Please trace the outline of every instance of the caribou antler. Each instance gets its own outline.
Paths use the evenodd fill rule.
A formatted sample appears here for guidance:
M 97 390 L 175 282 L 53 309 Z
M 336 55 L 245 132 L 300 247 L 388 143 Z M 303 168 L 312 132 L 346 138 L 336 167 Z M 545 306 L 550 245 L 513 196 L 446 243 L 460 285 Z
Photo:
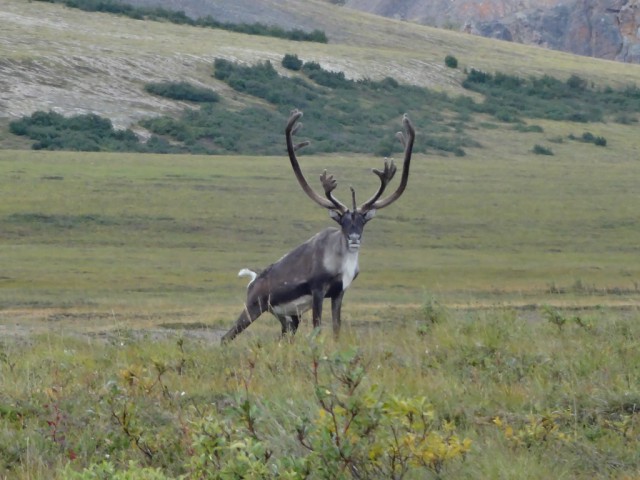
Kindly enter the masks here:
M 295 153 L 299 149 L 309 145 L 308 140 L 294 145 L 292 137 L 301 129 L 302 123 L 298 121 L 303 115 L 301 111 L 294 109 L 291 113 L 285 130 L 288 154 L 295 175 L 304 192 L 314 201 L 321 206 L 328 209 L 337 211 L 343 215 L 349 208 L 332 195 L 338 183 L 332 175 L 328 175 L 326 169 L 320 177 L 325 194 L 325 198 L 314 191 L 307 181 L 302 172 Z M 415 131 L 406 113 L 403 117 L 404 133 L 399 131 L 396 135 L 404 146 L 404 153 L 403 170 L 400 184 L 394 193 L 381 200 L 380 199 L 387 186 L 394 176 L 397 169 L 393 160 L 385 160 L 383 170 L 375 169 L 371 170 L 380 178 L 380 186 L 375 194 L 358 208 L 354 205 L 354 209 L 364 213 L 386 207 L 398 199 L 403 193 L 407 185 L 409 173 L 409 168 L 415 135 Z
M 365 212 L 371 210 L 374 203 L 375 203 L 385 190 L 388 184 L 394 176 L 397 170 L 393 159 L 385 159 L 384 164 L 384 170 L 372 169 L 372 172 L 378 176 L 381 184 L 377 192 L 368 200 L 359 207 L 359 210 Z
M 307 181 L 302 172 L 298 161 L 295 152 L 310 143 L 307 141 L 294 145 L 292 136 L 299 131 L 303 124 L 298 122 L 303 113 L 295 108 L 291 113 L 285 129 L 287 149 L 292 167 L 295 175 L 304 192 L 314 201 L 323 207 L 332 210 L 338 209 L 342 214 L 348 209 L 330 194 L 337 184 L 332 175 L 331 177 L 334 186 L 327 191 L 326 185 L 325 188 L 326 198 L 322 197 L 313 190 Z M 325 181 L 321 175 L 321 180 L 325 185 Z M 323 174 L 326 180 L 326 175 Z
M 337 181 L 332 174 L 328 175 L 326 170 L 321 174 L 320 179 L 327 198 L 335 207 L 342 215 L 348 210 L 347 207 L 334 197 L 332 193 L 337 186 Z
M 403 193 L 407 185 L 408 181 L 410 163 L 415 136 L 415 130 L 406 113 L 403 118 L 404 133 L 399 131 L 396 136 L 402 143 L 404 147 L 404 156 L 402 176 L 400 184 L 394 193 L 379 201 L 378 199 L 384 191 L 388 183 L 395 174 L 396 168 L 392 160 L 388 164 L 385 160 L 385 167 L 384 171 L 376 170 L 372 170 L 380 177 L 381 185 L 377 193 L 358 209 L 364 212 L 371 210 L 384 208 L 398 199 Z

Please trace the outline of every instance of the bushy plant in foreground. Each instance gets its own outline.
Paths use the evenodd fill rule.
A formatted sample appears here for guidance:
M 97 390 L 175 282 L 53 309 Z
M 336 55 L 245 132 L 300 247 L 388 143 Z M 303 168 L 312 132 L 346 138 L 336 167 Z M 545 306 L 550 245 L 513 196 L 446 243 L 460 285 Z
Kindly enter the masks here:
M 424 397 L 406 398 L 386 395 L 379 386 L 365 386 L 366 369 L 361 354 L 355 349 L 327 356 L 314 349 L 312 356 L 312 373 L 317 411 L 296 417 L 295 436 L 303 450 L 299 453 L 277 456 L 272 447 L 262 440 L 259 429 L 260 417 L 268 413 L 263 406 L 251 401 L 248 389 L 245 399 L 232 406 L 233 415 L 224 419 L 211 414 L 197 424 L 191 464 L 192 473 L 199 478 L 316 478 L 323 479 L 346 478 L 387 478 L 400 479 L 415 471 L 438 473 L 451 461 L 463 459 L 471 447 L 471 440 L 458 438 L 453 424 L 439 419 L 434 409 Z
M 527 310 L 523 318 L 512 308 L 463 312 L 448 309 L 432 318 L 435 301 L 427 298 L 424 308 L 405 311 L 406 317 L 384 315 L 394 321 L 358 328 L 337 343 L 323 343 L 323 336 L 300 334 L 293 343 L 265 340 L 264 335 L 222 350 L 195 335 L 187 341 L 164 340 L 142 331 L 124 329 L 82 339 L 74 335 L 30 337 L 31 348 L 24 348 L 17 342 L 0 342 L 0 476 L 10 478 L 134 479 L 301 478 L 494 478 L 496 472 L 505 472 L 505 478 L 635 478 L 639 457 L 640 417 L 637 375 L 639 330 L 636 314 L 558 309 Z M 416 328 L 429 322 L 429 329 L 416 336 Z
M 248 478 L 322 479 L 400 478 L 440 474 L 452 462 L 463 460 L 471 447 L 471 440 L 457 436 L 454 424 L 441 419 L 431 404 L 423 397 L 406 397 L 386 394 L 382 387 L 367 382 L 367 366 L 360 350 L 350 349 L 327 355 L 320 343 L 313 345 L 307 359 L 311 363 L 308 370 L 315 394 L 310 409 L 293 408 L 285 411 L 252 393 L 252 379 L 257 359 L 249 359 L 244 371 L 237 373 L 240 389 L 236 395 L 229 395 L 221 402 L 183 406 L 179 422 L 151 430 L 144 407 L 145 399 L 152 400 L 150 406 L 161 401 L 169 411 L 177 406 L 177 398 L 172 396 L 163 379 L 168 366 L 156 364 L 152 370 L 133 366 L 122 371 L 120 380 L 104 398 L 116 429 L 109 436 L 114 448 L 108 460 L 92 463 L 81 471 L 74 470 L 71 463 L 66 467 L 64 477 L 78 479 L 111 478 L 143 478 L 156 479 L 171 478 L 167 464 L 170 450 L 184 462 L 173 474 L 187 478 L 211 479 Z M 139 453 L 139 461 L 119 462 L 118 448 L 127 446 Z M 267 424 L 281 432 L 279 441 L 274 443 Z

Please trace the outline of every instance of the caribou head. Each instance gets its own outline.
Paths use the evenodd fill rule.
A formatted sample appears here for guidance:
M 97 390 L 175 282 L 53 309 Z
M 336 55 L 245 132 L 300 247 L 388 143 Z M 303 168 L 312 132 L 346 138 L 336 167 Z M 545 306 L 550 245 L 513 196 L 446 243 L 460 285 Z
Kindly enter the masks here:
M 320 195 L 310 186 L 301 169 L 295 153 L 310 142 L 293 143 L 293 136 L 302 128 L 302 111 L 293 110 L 285 128 L 286 145 L 291 165 L 297 180 L 305 193 L 317 204 L 329 210 L 330 216 L 339 224 L 340 228 L 327 228 L 300 245 L 258 274 L 246 269 L 241 270 L 241 274 L 253 277 L 247 289 L 247 300 L 243 311 L 232 328 L 224 336 L 221 342 L 226 343 L 234 338 L 263 313 L 268 310 L 280 320 L 283 334 L 293 334 L 297 330 L 301 314 L 311 309 L 314 329 L 320 326 L 324 298 L 331 298 L 334 337 L 339 335 L 342 299 L 345 291 L 358 274 L 358 257 L 364 225 L 375 216 L 376 211 L 391 205 L 403 194 L 407 186 L 411 156 L 416 132 L 407 115 L 403 116 L 404 132 L 398 132 L 397 136 L 404 145 L 404 156 L 401 180 L 396 190 L 388 196 L 381 198 L 396 172 L 396 167 L 393 160 L 385 160 L 383 170 L 373 169 L 380 181 L 380 186 L 373 196 L 358 207 L 354 191 L 351 187 L 351 210 L 332 194 L 338 185 L 336 179 L 325 171 L 319 176 L 325 195 Z

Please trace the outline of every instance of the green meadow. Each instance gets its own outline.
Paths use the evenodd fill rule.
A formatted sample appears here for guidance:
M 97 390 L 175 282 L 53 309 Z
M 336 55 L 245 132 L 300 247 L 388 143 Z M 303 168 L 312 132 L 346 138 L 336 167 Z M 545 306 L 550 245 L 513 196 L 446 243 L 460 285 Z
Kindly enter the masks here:
M 0 303 L 5 310 L 28 308 L 136 309 L 176 307 L 205 312 L 241 306 L 245 281 L 235 277 L 241 267 L 263 268 L 331 222 L 326 213 L 308 200 L 295 181 L 286 156 L 261 157 L 152 155 L 15 151 L 0 151 L 1 185 L 4 200 L 0 206 L 3 275 Z M 585 125 L 542 121 L 543 132 L 527 133 L 488 128 L 475 132 L 483 147 L 470 149 L 465 157 L 417 154 L 413 157 L 409 186 L 401 200 L 379 213 L 365 231 L 365 247 L 361 254 L 361 274 L 346 300 L 353 305 L 419 304 L 432 295 L 457 306 L 503 303 L 514 305 L 549 304 L 561 306 L 636 305 L 638 290 L 636 184 L 640 168 L 625 140 L 635 126 L 600 124 L 586 127 L 609 140 L 606 148 L 569 139 L 585 131 Z M 377 179 L 369 169 L 382 166 L 382 159 L 369 156 L 306 156 L 302 154 L 303 167 L 312 182 L 325 168 L 339 178 L 338 195 L 347 200 L 352 184 L 361 202 L 377 189 Z M 534 155 L 531 150 L 536 143 L 549 146 L 555 155 Z M 210 321 L 228 322 L 229 318 L 211 313 Z
M 358 278 L 347 293 L 343 312 L 344 334 L 336 343 L 326 332 L 313 333 L 307 318 L 293 342 L 279 341 L 279 322 L 266 314 L 226 349 L 218 341 L 241 310 L 246 282 L 235 275 L 241 267 L 264 267 L 332 221 L 298 189 L 286 157 L 194 156 L 20 151 L 0 150 L 0 263 L 0 383 L 0 477 L 9 478 L 635 478 L 639 473 L 640 336 L 638 298 L 636 179 L 640 169 L 626 142 L 634 126 L 599 124 L 592 132 L 607 139 L 606 148 L 575 141 L 585 124 L 544 122 L 542 132 L 505 132 L 487 125 L 476 133 L 482 144 L 463 157 L 416 154 L 406 194 L 367 225 Z M 339 178 L 338 197 L 347 198 L 350 184 L 362 200 L 378 187 L 370 168 L 382 166 L 382 159 L 359 155 L 304 156 L 301 164 L 310 180 L 326 168 Z M 534 155 L 536 143 L 552 149 L 554 155 Z

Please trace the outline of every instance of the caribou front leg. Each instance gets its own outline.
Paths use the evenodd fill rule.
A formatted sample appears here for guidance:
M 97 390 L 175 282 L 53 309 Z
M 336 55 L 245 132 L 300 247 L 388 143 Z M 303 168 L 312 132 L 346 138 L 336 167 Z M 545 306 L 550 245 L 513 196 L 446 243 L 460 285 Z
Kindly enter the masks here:
M 321 322 L 322 312 L 324 296 L 324 292 L 320 289 L 315 289 L 312 293 L 312 321 L 314 329 L 320 328 Z
M 344 295 L 345 290 L 341 290 L 339 294 L 331 298 L 332 315 L 332 319 L 333 333 L 335 340 L 339 337 L 341 326 L 341 310 L 342 302 Z

